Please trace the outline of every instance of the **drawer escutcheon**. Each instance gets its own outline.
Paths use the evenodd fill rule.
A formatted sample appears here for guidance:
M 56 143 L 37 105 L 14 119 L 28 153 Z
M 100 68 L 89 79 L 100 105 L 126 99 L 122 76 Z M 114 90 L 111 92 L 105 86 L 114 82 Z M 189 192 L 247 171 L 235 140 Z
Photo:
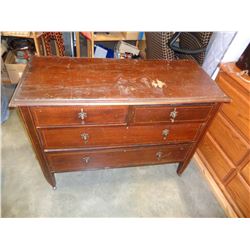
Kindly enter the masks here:
M 90 157 L 83 157 L 82 159 L 83 163 L 87 163 L 85 164 L 89 163 Z
M 87 113 L 83 111 L 83 109 L 81 109 L 81 110 L 78 114 L 78 118 L 82 120 L 84 124 L 84 120 L 87 116 Z
M 166 140 L 168 135 L 169 135 L 169 130 L 168 129 L 164 129 L 162 132 L 163 139 Z
M 163 154 L 164 153 L 160 151 L 156 153 L 156 157 L 159 162 L 162 158 Z
M 176 117 L 177 117 L 178 111 L 177 113 L 176 108 L 174 108 L 174 110 L 170 112 L 170 119 L 172 123 L 174 122 Z
M 83 133 L 80 135 L 86 145 L 88 143 L 89 135 L 90 134 L 84 133 Z

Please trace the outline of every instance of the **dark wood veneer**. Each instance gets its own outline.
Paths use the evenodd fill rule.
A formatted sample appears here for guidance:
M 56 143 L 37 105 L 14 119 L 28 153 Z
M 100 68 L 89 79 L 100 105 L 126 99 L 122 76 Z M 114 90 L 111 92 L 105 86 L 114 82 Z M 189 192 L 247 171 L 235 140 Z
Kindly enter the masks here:
M 19 108 L 41 166 L 44 176 L 53 187 L 56 185 L 54 176 L 56 172 L 102 168 L 134 166 L 175 162 L 179 163 L 177 173 L 181 174 L 187 166 L 198 144 L 222 102 L 229 102 L 228 98 L 195 62 L 188 60 L 171 61 L 159 60 L 117 60 L 56 57 L 34 57 L 28 65 L 12 98 L 10 105 Z M 158 81 L 164 82 L 163 88 L 154 86 L 153 81 Z
M 204 121 L 210 116 L 208 116 L 211 109 L 212 109 L 212 105 L 206 106 L 194 106 L 188 105 L 190 106 L 151 106 L 139 106 L 134 107 L 134 117 L 133 122 L 134 124 L 157 123 L 189 122 L 196 121 Z M 174 112 L 172 111 L 177 111 L 177 115 L 173 122 L 171 115 L 171 112 Z
M 55 128 L 41 129 L 40 132 L 44 145 L 44 149 L 55 148 L 90 147 L 91 146 L 117 146 L 119 145 L 128 146 L 144 144 L 148 145 L 151 144 L 161 144 L 187 142 L 193 142 L 196 138 L 196 136 L 201 126 L 199 123 L 191 123 L 187 124 L 165 125 L 132 126 L 102 127 L 60 128 Z M 168 129 L 169 133 L 165 140 L 162 134 L 164 129 Z M 81 137 L 81 134 L 88 134 L 88 139 L 84 141 Z
M 88 125 L 119 124 L 126 124 L 126 120 L 128 111 L 128 106 L 117 106 L 113 107 L 107 106 L 96 106 L 92 107 L 86 106 L 77 106 L 71 107 L 65 106 L 67 107 L 33 107 L 31 110 L 33 114 L 35 122 L 37 126 L 51 126 L 74 125 Z M 85 117 L 83 119 L 79 119 L 79 114 L 85 114 Z
M 46 154 L 48 159 L 49 165 L 52 171 L 58 172 L 69 171 L 73 171 L 89 169 L 113 168 L 120 167 L 137 166 L 149 164 L 160 164 L 165 163 L 178 162 L 184 160 L 187 153 L 190 148 L 190 144 L 180 144 L 178 145 L 155 146 L 115 149 L 97 150 L 95 151 L 91 150 L 68 152 L 54 152 Z

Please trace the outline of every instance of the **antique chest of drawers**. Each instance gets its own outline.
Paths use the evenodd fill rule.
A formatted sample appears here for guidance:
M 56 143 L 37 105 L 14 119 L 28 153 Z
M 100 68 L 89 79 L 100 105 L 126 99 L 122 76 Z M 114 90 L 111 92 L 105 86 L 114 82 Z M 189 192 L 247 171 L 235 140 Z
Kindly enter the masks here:
M 45 178 L 54 188 L 56 184 L 54 173 L 69 171 L 124 167 L 168 163 L 179 163 L 177 171 L 179 175 L 184 171 L 193 155 L 198 144 L 222 102 L 229 102 L 229 99 L 199 66 L 195 62 L 187 60 L 174 61 L 156 60 L 120 60 L 57 57 L 33 57 L 31 62 L 27 66 L 20 82 L 12 98 L 10 105 L 18 108 L 28 132 Z

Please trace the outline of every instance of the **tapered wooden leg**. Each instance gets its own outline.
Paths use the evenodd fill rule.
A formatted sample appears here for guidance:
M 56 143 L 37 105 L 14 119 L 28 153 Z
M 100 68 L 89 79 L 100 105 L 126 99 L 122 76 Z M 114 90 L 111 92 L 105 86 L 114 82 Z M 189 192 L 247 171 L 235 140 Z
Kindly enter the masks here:
M 56 181 L 54 173 L 44 173 L 43 171 L 44 176 L 49 184 L 53 187 L 54 191 L 56 188 Z
M 177 173 L 180 177 L 181 175 L 184 171 L 188 165 L 189 162 L 183 162 L 179 163 L 177 170 Z

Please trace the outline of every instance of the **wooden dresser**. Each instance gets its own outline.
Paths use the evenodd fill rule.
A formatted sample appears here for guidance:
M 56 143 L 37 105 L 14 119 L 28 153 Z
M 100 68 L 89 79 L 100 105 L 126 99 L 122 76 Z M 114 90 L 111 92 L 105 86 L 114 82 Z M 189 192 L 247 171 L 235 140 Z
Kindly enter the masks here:
M 163 60 L 123 60 L 52 57 L 33 57 L 32 61 L 28 64 L 11 101 L 11 106 L 18 107 L 29 134 L 38 159 L 45 177 L 54 188 L 56 184 L 54 173 L 91 169 L 123 167 L 178 162 L 177 174 L 181 174 L 188 164 L 201 138 L 222 102 L 229 102 L 228 98 L 195 62 L 187 60 L 170 62 Z
M 225 198 L 230 207 L 224 206 L 230 216 L 246 217 L 250 217 L 250 84 L 246 83 L 237 75 L 240 71 L 233 62 L 222 65 L 216 80 L 218 84 L 231 99 L 231 103 L 223 104 L 220 109 L 198 148 L 197 153 L 202 166 L 206 172 L 207 169 L 211 177 L 223 194 L 222 199 Z M 228 210 L 233 209 L 234 214 Z

